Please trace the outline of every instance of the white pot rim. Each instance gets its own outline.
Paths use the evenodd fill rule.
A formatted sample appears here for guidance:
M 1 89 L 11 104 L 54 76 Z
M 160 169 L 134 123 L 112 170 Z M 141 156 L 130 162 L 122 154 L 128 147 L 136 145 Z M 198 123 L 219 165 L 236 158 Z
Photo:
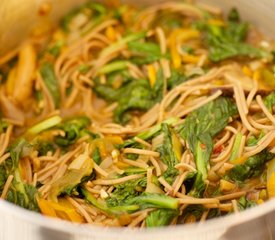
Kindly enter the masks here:
M 203 223 L 188 224 L 183 226 L 179 225 L 171 227 L 164 227 L 152 229 L 134 229 L 128 228 L 106 227 L 102 227 L 84 224 L 76 224 L 43 216 L 43 215 L 22 208 L 3 200 L 0 200 L 0 212 L 7 214 L 21 220 L 34 224 L 39 227 L 43 227 L 48 229 L 65 233 L 83 236 L 97 236 L 103 238 L 110 238 L 114 236 L 118 236 L 122 239 L 134 235 L 135 239 L 144 239 L 145 236 L 150 238 L 151 237 L 161 236 L 163 237 L 171 235 L 171 231 L 175 235 L 179 234 L 183 236 L 195 231 L 198 232 L 214 231 L 223 229 L 223 233 L 232 226 L 239 225 L 261 217 L 275 210 L 275 199 L 274 199 L 260 205 L 244 211 L 240 213 L 230 215 L 209 220 Z

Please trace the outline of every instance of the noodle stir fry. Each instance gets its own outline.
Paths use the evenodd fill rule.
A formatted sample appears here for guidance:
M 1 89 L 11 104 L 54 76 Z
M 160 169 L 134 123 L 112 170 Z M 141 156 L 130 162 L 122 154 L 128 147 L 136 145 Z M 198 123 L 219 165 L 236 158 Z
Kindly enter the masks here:
M 192 5 L 180 2 L 170 2 L 139 9 L 128 5 L 110 6 L 89 2 L 63 17 L 59 27 L 49 34 L 35 35 L 18 49 L 0 59 L 0 104 L 1 108 L 0 159 L 0 188 L 1 198 L 27 209 L 39 212 L 44 215 L 78 223 L 86 223 L 106 226 L 153 227 L 191 223 L 238 212 L 261 203 L 275 196 L 275 91 L 275 81 L 274 42 L 261 35 L 256 28 L 240 18 L 238 11 L 234 8 L 226 18 L 218 8 Z

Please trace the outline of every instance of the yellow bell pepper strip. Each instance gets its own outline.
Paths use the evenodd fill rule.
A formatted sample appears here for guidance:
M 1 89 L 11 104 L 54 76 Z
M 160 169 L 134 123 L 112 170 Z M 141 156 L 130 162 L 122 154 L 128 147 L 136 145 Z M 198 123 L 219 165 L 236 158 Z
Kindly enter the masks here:
M 154 87 L 156 80 L 156 71 L 155 67 L 151 64 L 147 66 L 148 76 L 151 88 L 152 87 Z
M 53 202 L 40 198 L 37 199 L 37 200 L 39 208 L 43 215 L 50 216 L 48 217 L 60 218 L 64 220 L 68 220 L 77 223 L 84 223 L 85 221 L 84 219 L 70 203 L 65 199 L 59 199 L 58 203 Z
M 170 47 L 172 63 L 175 68 L 179 68 L 181 65 L 181 57 L 178 51 L 177 46 L 178 42 L 185 42 L 189 40 L 194 38 L 198 38 L 200 35 L 199 31 L 191 29 L 174 29 L 176 30 L 172 31 L 168 39 L 168 46 Z
M 275 197 L 275 158 L 274 158 L 268 163 L 267 168 L 267 189 L 268 197 L 271 198 Z

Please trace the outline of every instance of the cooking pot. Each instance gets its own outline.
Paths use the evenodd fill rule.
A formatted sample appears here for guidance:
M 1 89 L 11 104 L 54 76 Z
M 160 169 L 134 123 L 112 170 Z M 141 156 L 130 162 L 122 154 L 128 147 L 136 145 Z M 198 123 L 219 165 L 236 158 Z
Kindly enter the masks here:
M 174 239 L 172 240 L 207 239 L 211 240 L 218 239 L 229 239 L 256 240 L 275 239 L 275 200 L 271 200 L 259 206 L 247 210 L 243 212 L 207 221 L 208 222 L 186 225 L 180 225 L 171 227 L 152 229 L 108 228 L 99 227 L 90 225 L 79 225 L 55 219 L 48 218 L 41 215 L 18 207 L 0 199 L 0 240 L 59 240 L 63 239 L 74 240 L 162 240 Z M 19 43 L 36 29 L 45 30 L 51 25 L 55 24 L 59 18 L 72 8 L 84 2 L 83 0 L 0 0 L 0 56 L 15 48 Z M 216 6 L 221 7 L 225 12 L 235 5 L 238 8 L 243 18 L 259 27 L 261 31 L 271 37 L 275 35 L 275 29 L 273 25 L 275 21 L 275 0 L 269 0 L 199 0 L 198 3 L 206 3 Z M 161 2 L 158 0 L 138 0 L 139 4 L 151 4 Z M 134 1 L 124 1 L 125 2 L 137 3 Z

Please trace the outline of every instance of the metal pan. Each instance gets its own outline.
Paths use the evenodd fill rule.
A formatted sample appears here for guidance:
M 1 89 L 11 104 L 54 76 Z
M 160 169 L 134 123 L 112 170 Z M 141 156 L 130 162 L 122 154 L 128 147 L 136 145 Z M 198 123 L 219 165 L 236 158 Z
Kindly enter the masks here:
M 166 228 L 160 228 L 151 230 L 123 228 L 105 228 L 93 226 L 82 225 L 78 225 L 63 221 L 47 218 L 35 213 L 22 209 L 7 202 L 0 200 L 0 240 L 11 240 L 15 239 L 26 240 L 57 240 L 61 239 L 76 240 L 162 240 L 172 239 L 174 240 L 197 239 L 243 239 L 241 240 L 275 239 L 275 200 L 269 201 L 261 205 L 241 213 L 215 219 L 206 222 L 201 224 L 184 225 Z M 62 15 L 70 9 L 82 3 L 85 0 L 0 0 L 0 56 L 14 48 L 29 34 L 33 28 L 39 28 L 48 25 L 55 24 Z M 238 7 L 243 17 L 259 27 L 261 31 L 271 36 L 275 36 L 275 27 L 271 24 L 275 22 L 275 0 L 264 0 L 260 1 L 254 0 L 200 0 L 197 2 L 201 2 L 222 7 L 225 11 L 234 6 Z M 51 4 L 50 14 L 45 15 L 41 14 L 41 6 L 46 2 Z M 159 2 L 158 0 L 139 0 L 139 4 L 149 4 Z M 123 1 L 128 2 L 136 3 L 136 1 Z

